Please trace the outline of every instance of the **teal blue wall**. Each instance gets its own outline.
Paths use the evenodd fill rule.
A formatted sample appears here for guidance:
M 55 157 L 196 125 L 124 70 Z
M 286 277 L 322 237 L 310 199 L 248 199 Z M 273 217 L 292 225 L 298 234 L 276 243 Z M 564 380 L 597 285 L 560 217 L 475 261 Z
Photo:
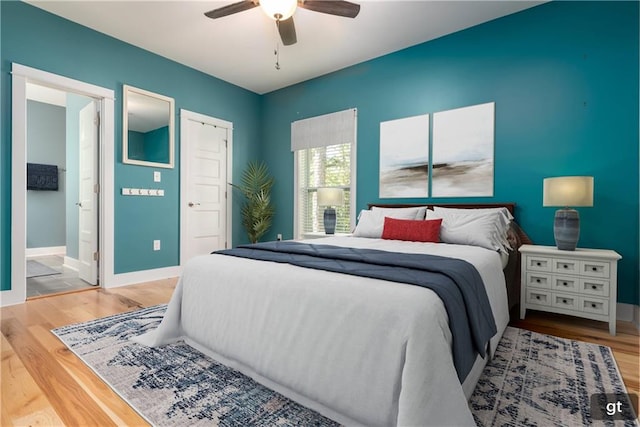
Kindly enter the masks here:
M 638 304 L 638 205 L 639 111 L 638 2 L 552 2 L 543 5 L 265 95 L 262 100 L 263 124 L 266 146 L 264 156 L 277 181 L 274 197 L 278 212 L 271 233 L 292 237 L 293 211 L 293 157 L 290 151 L 290 122 L 355 106 L 358 110 L 357 207 L 362 210 L 368 202 L 378 201 L 379 123 L 387 120 L 495 101 L 495 192 L 493 198 L 471 199 L 387 199 L 382 201 L 442 202 L 507 201 L 517 203 L 517 218 L 536 244 L 554 245 L 552 225 L 555 208 L 542 208 L 542 182 L 545 177 L 563 175 L 591 175 L 595 177 L 595 207 L 580 209 L 582 224 L 580 246 L 614 249 L 624 256 L 619 265 L 619 302 Z
M 247 161 L 259 158 L 261 140 L 260 131 L 260 97 L 256 94 L 51 14 L 21 2 L 1 1 L 0 6 L 1 27 L 0 32 L 0 209 L 0 281 L 2 290 L 10 289 L 11 135 L 11 63 L 15 62 L 114 90 L 116 98 L 115 109 L 115 178 L 115 274 L 168 266 L 178 265 L 179 205 L 179 169 L 162 169 L 162 186 L 165 190 L 165 197 L 124 197 L 118 194 L 121 187 L 152 188 L 153 168 L 122 164 L 122 85 L 127 84 L 175 98 L 177 114 L 181 108 L 226 120 L 234 123 L 234 179 L 238 179 Z M 246 242 L 240 221 L 235 221 L 233 227 L 233 243 Z M 179 120 L 176 116 L 176 164 L 179 164 Z M 162 239 L 162 250 L 154 253 L 152 243 L 154 239 Z M 238 218 L 239 206 L 234 202 L 234 216 Z
M 40 248 L 65 246 L 65 234 L 66 222 L 65 217 L 66 185 L 66 163 L 65 148 L 66 142 L 65 107 L 29 100 L 27 104 L 27 162 L 54 165 L 58 166 L 59 173 L 58 191 L 27 190 L 27 248 Z

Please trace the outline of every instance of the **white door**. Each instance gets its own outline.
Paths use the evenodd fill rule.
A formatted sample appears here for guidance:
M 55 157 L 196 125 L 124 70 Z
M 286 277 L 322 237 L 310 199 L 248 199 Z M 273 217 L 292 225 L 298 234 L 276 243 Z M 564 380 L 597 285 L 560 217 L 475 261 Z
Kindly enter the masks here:
M 99 124 L 96 103 L 92 102 L 80 111 L 79 148 L 79 200 L 77 204 L 79 209 L 79 277 L 93 286 L 97 284 L 98 270 L 97 252 L 98 248 L 98 220 L 97 215 L 98 209 L 97 176 L 98 128 Z
M 227 203 L 229 203 L 227 188 L 227 162 L 232 130 L 230 123 L 192 113 L 182 111 L 181 116 L 181 177 L 182 181 L 181 212 L 182 217 L 181 260 L 182 265 L 195 256 L 226 248 L 230 244 L 228 237 Z

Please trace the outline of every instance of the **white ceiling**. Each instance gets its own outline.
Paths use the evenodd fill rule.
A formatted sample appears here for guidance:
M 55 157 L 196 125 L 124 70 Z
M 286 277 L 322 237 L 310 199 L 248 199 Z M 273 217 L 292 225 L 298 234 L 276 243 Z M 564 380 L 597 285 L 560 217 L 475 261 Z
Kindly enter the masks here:
M 279 39 L 274 22 L 258 8 L 214 20 L 204 17 L 204 12 L 238 1 L 198 1 L 192 0 L 170 1 L 145 0 L 141 1 L 107 1 L 93 0 L 71 1 L 26 0 L 31 4 L 55 14 L 260 94 L 265 93 L 322 75 L 457 31 L 538 5 L 545 1 L 508 0 L 490 1 L 405 1 L 353 0 L 361 5 L 360 14 L 354 19 L 338 17 L 298 8 L 294 16 L 298 42 L 291 46 L 281 46 L 279 56 L 280 70 L 276 70 L 274 50 Z

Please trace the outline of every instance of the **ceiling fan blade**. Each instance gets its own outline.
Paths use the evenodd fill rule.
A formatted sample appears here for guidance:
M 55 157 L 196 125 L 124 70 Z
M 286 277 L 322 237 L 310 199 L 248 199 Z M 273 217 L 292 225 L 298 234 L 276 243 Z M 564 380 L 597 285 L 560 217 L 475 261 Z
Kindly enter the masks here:
M 285 20 L 277 22 L 278 30 L 284 46 L 286 46 L 295 44 L 297 41 L 296 32 L 293 17 L 291 17 Z
M 205 13 L 205 16 L 214 19 L 226 16 L 247 10 L 255 7 L 259 5 L 259 1 L 249 0 L 244 0 L 229 5 L 218 8 Z
M 360 10 L 360 5 L 346 1 L 338 0 L 305 0 L 303 1 L 299 1 L 298 5 L 303 8 L 317 12 L 319 12 L 339 16 L 351 18 L 355 18 L 358 14 Z

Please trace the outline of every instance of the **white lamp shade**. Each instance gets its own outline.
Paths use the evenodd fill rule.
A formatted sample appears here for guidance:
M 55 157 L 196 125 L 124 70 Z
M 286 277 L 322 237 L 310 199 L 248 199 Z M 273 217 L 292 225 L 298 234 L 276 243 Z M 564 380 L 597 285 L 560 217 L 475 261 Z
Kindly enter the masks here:
M 318 188 L 317 193 L 317 200 L 319 206 L 342 206 L 344 202 L 344 192 L 342 188 Z
M 594 178 L 587 176 L 568 176 L 562 177 L 545 178 L 543 182 L 543 206 L 570 207 L 589 207 L 593 206 L 593 198 Z
M 293 15 L 296 9 L 297 5 L 297 0 L 260 0 L 260 6 L 267 16 L 269 16 L 271 19 L 284 21 Z

